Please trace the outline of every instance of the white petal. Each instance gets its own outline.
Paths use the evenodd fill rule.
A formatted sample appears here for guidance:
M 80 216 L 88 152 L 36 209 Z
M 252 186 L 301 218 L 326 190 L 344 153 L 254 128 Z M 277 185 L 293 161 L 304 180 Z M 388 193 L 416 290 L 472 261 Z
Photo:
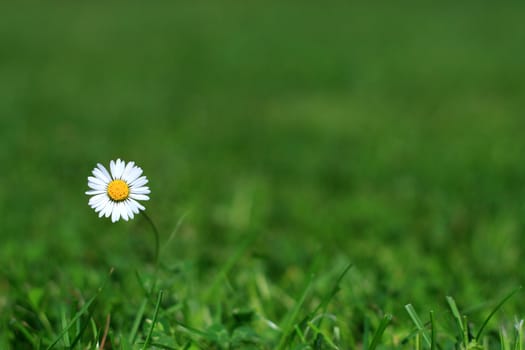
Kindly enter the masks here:
M 93 189 L 105 189 L 107 185 L 99 180 L 95 181 L 91 181 L 96 178 L 91 178 L 88 178 L 88 186 Z
M 100 208 L 97 208 L 97 206 L 93 205 L 90 207 L 95 210 L 94 211 L 98 213 L 100 210 L 101 212 Z
M 135 163 L 133 161 L 129 161 L 131 162 L 128 162 L 123 172 L 122 177 L 123 180 L 129 182 L 128 179 L 128 177 L 131 171 L 134 167 Z
M 96 183 L 88 182 L 88 186 L 91 190 L 104 191 L 105 191 L 107 186 L 105 185 L 101 185 Z
M 114 171 L 112 171 L 112 175 L 114 179 L 119 177 L 115 176 L 119 173 L 119 170 L 121 162 L 120 158 L 114 161 Z
M 133 199 L 138 200 L 146 201 L 150 199 L 148 195 L 132 193 L 128 196 Z
M 110 216 L 114 209 L 114 202 L 112 201 L 110 201 L 107 205 L 104 210 L 104 215 L 107 219 Z
M 98 211 L 104 211 L 104 210 L 108 205 L 110 201 L 110 200 L 106 195 L 106 198 L 102 200 L 95 204 L 95 210 Z
M 101 171 L 104 176 L 104 179 L 108 184 L 111 180 L 111 176 L 106 167 L 99 163 L 97 163 L 97 166 L 100 171 Z
M 104 180 L 105 176 L 99 176 L 100 173 L 104 174 L 96 167 L 94 168 L 93 168 L 92 172 L 91 172 L 94 177 L 100 178 L 100 180 Z
M 92 172 L 94 176 L 92 177 L 88 177 L 88 180 L 91 180 L 92 182 L 101 183 L 108 183 L 106 176 L 100 169 L 96 168 Z
M 88 182 L 91 182 L 102 185 L 106 185 L 107 183 L 104 179 L 105 176 L 100 170 L 96 169 L 92 171 L 93 172 L 95 176 L 88 176 Z M 96 174 L 95 175 L 95 170 L 97 170 Z
M 114 204 L 113 209 L 113 211 L 111 217 L 112 222 L 115 222 L 119 220 L 120 218 L 120 212 L 119 208 L 117 204 Z
M 97 203 L 105 197 L 108 197 L 104 194 L 99 194 L 90 198 L 88 203 L 91 205 Z
M 128 204 L 129 208 L 136 214 L 140 213 L 139 212 L 139 209 L 137 205 L 136 206 L 136 202 L 132 202 L 132 200 L 130 199 L 128 199 L 129 203 Z
M 100 216 L 102 216 L 104 213 L 105 208 L 106 210 L 107 203 L 100 203 L 100 204 L 93 208 L 97 213 L 100 212 Z
M 127 176 L 126 181 L 126 182 L 130 183 L 139 178 L 143 171 L 140 167 L 136 167 L 135 165 L 135 167 L 131 169 Z
M 151 192 L 149 188 L 150 187 L 144 186 L 142 187 L 134 187 L 130 189 L 131 194 L 132 193 L 139 194 L 150 194 Z
M 118 205 L 119 213 L 122 219 L 123 217 L 124 219 L 124 215 L 126 212 L 126 218 L 127 216 L 127 211 L 125 207 L 124 202 L 118 202 L 117 205 Z M 125 219 L 126 221 L 128 220 L 126 219 Z
M 103 183 L 106 183 L 105 179 L 105 175 L 98 169 L 96 167 L 93 171 L 93 176 L 88 176 L 88 180 L 91 181 Z
M 120 208 L 120 212 L 122 217 L 125 221 L 128 221 L 128 213 L 127 208 L 124 202 L 119 202 L 118 204 Z
M 86 195 L 93 195 L 102 194 L 106 192 L 107 191 L 101 190 L 90 190 L 85 192 Z
M 88 184 L 89 189 L 87 190 L 90 191 L 97 191 L 106 192 L 106 186 L 102 186 L 94 184 L 92 185 Z
M 107 205 L 109 200 L 106 199 L 99 202 L 95 203 L 91 206 L 96 212 L 100 211 L 104 211 L 104 210 Z
M 116 164 L 114 160 L 111 160 L 110 163 L 110 170 L 112 179 L 113 179 L 117 178 L 115 177 L 116 169 Z
M 116 172 L 113 176 L 117 179 L 121 179 L 122 177 L 122 175 L 125 169 L 125 162 L 118 159 L 116 163 L 116 167 L 115 168 Z
M 109 199 L 108 195 L 105 192 L 103 193 L 92 196 L 90 201 L 93 201 L 91 202 L 96 203 L 104 201 Z
M 131 198 L 130 197 L 130 201 L 133 201 L 137 208 L 141 210 L 145 210 L 145 207 L 143 205 Z
M 134 218 L 134 215 L 128 200 L 126 200 L 125 205 L 125 207 L 127 211 L 129 218 L 132 219 Z
M 139 187 L 143 186 L 148 183 L 148 178 L 147 180 L 146 176 L 142 176 L 129 184 L 131 188 L 132 187 Z
M 91 207 L 95 210 L 95 212 L 99 213 L 97 212 L 103 213 L 106 207 L 106 205 L 104 205 L 104 203 Z
M 122 218 L 127 221 L 128 219 L 126 206 L 125 206 L 124 202 L 119 202 L 119 211 Z
M 145 208 L 136 201 L 133 199 L 129 198 L 130 206 L 134 213 L 137 214 L 138 214 L 140 209 L 144 210 Z

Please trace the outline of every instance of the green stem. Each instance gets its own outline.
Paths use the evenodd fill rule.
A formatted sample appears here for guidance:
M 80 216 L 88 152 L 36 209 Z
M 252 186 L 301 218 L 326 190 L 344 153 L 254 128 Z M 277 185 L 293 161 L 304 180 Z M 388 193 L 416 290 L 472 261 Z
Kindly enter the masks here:
M 159 255 L 160 245 L 159 236 L 159 232 L 155 224 L 151 218 L 147 215 L 145 211 L 142 211 L 142 214 L 146 219 L 150 225 L 152 229 L 154 234 L 155 244 L 155 250 L 154 259 L 155 267 L 155 271 L 157 271 L 159 263 Z

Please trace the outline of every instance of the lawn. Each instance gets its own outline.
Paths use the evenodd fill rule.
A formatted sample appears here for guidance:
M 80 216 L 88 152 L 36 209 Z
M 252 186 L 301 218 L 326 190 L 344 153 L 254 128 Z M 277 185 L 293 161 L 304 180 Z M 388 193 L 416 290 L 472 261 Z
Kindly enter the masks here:
M 194 1 L 122 2 L 11 2 L 0 5 L 0 162 L 0 349 L 400 349 L 521 349 L 521 320 L 525 315 L 524 292 L 516 289 L 525 282 L 523 235 L 525 231 L 525 48 L 524 3 L 519 1 L 422 3 L 410 0 L 369 2 L 227 1 Z M 139 164 L 150 181 L 151 199 L 143 204 L 159 232 L 159 261 L 155 264 L 155 234 L 145 215 L 126 222 L 99 218 L 88 205 L 87 178 L 96 164 L 119 158 Z

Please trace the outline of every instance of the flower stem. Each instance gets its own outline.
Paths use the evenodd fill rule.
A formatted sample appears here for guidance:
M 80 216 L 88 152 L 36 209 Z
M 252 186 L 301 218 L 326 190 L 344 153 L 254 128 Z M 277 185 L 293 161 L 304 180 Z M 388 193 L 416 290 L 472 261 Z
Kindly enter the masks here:
M 160 247 L 159 232 L 155 224 L 151 218 L 147 215 L 145 211 L 142 211 L 142 214 L 146 219 L 150 225 L 153 231 L 154 235 L 155 242 L 154 261 L 155 267 L 155 271 L 157 271 L 159 264 L 159 257 Z

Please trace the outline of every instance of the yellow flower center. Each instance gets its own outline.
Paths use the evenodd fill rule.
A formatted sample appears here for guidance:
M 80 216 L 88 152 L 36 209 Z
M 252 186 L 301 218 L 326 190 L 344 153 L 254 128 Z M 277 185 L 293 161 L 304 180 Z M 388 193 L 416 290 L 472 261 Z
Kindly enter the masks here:
M 112 200 L 117 201 L 121 201 L 127 199 L 129 195 L 129 188 L 126 182 L 122 180 L 118 179 L 114 180 L 109 183 L 107 189 L 107 193 Z

